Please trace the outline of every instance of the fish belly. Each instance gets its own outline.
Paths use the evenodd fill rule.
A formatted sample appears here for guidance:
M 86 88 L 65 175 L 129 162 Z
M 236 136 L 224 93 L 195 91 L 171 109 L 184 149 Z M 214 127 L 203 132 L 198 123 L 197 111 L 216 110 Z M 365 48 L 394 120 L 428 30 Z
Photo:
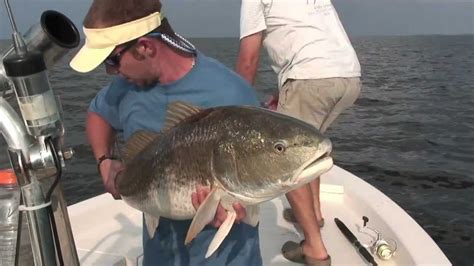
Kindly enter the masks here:
M 170 219 L 181 220 L 192 219 L 196 212 L 192 204 L 191 195 L 196 189 L 196 185 L 186 185 L 184 186 L 173 186 L 161 191 L 154 192 L 149 196 L 152 201 L 155 210 L 160 216 L 165 217 Z

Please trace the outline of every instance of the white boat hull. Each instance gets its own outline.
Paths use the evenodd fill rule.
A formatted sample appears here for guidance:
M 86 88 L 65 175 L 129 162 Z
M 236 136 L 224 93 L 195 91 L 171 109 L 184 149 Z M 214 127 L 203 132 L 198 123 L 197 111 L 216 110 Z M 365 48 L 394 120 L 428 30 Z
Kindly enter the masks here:
M 397 241 L 398 247 L 396 254 L 388 261 L 376 260 L 379 265 L 452 265 L 433 240 L 429 236 L 407 213 L 381 192 L 361 179 L 339 167 L 335 166 L 327 173 L 322 176 L 321 197 L 323 213 L 326 222 L 321 231 L 327 248 L 332 258 L 332 265 L 367 265 L 364 260 L 338 229 L 333 221 L 335 217 L 343 221 L 362 243 L 368 243 L 371 239 L 365 234 L 358 231 L 363 222 L 362 215 L 369 218 L 369 226 L 378 230 L 387 238 L 392 238 Z M 106 193 L 90 199 L 73 205 L 68 208 L 75 240 L 81 265 L 141 265 L 142 255 L 142 214 L 121 201 L 113 200 L 111 196 Z M 303 237 L 297 227 L 283 220 L 281 213 L 288 204 L 284 196 L 265 203 L 261 207 L 260 234 L 263 265 L 293 265 L 281 256 L 280 251 L 281 245 L 288 240 L 300 241 Z

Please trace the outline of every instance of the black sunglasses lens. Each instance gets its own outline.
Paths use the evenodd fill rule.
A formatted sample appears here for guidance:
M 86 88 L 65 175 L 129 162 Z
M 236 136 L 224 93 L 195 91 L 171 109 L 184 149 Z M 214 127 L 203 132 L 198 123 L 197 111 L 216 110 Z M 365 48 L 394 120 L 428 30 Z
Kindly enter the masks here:
M 118 63 L 120 59 L 119 58 L 121 53 L 120 52 L 118 53 L 108 57 L 104 60 L 104 64 L 105 63 L 110 66 L 113 66 L 114 67 L 119 65 L 119 63 Z
M 115 67 L 116 66 L 118 66 L 118 60 L 117 56 L 118 54 L 114 55 L 110 57 L 107 57 L 104 61 L 107 65 Z
M 104 60 L 105 64 L 106 64 L 113 67 L 117 67 L 120 65 L 120 61 L 123 53 L 132 47 L 136 42 L 136 40 L 134 40 L 125 45 L 123 49 L 117 53 L 113 55 L 108 57 Z

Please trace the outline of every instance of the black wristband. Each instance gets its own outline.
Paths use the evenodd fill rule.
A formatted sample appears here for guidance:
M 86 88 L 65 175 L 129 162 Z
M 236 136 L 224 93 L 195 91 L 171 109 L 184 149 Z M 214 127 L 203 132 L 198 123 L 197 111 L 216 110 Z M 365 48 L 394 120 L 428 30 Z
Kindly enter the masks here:
M 101 175 L 100 166 L 102 162 L 108 159 L 113 160 L 117 160 L 118 158 L 114 156 L 110 156 L 105 154 L 100 157 L 99 158 L 97 164 L 97 170 L 99 174 L 100 175 Z

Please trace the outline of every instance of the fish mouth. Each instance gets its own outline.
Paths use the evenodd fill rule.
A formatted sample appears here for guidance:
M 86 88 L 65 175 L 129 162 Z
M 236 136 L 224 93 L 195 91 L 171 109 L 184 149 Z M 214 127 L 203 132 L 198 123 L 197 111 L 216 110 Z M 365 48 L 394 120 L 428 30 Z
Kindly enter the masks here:
M 332 150 L 332 145 L 329 139 L 324 139 L 320 144 L 318 150 L 315 155 L 306 162 L 295 171 L 291 179 L 290 179 L 292 183 L 306 183 L 326 172 L 332 168 L 333 164 L 333 159 L 329 155 Z

